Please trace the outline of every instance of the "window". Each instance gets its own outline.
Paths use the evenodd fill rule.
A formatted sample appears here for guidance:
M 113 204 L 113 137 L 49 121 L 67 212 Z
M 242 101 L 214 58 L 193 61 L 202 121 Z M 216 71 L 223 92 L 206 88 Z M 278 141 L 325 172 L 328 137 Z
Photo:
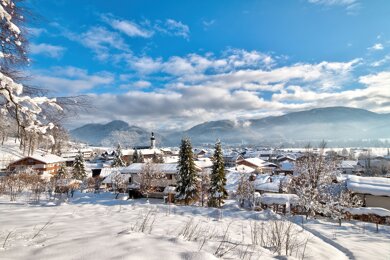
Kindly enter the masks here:
M 166 178 L 169 180 L 172 180 L 172 174 L 166 174 Z

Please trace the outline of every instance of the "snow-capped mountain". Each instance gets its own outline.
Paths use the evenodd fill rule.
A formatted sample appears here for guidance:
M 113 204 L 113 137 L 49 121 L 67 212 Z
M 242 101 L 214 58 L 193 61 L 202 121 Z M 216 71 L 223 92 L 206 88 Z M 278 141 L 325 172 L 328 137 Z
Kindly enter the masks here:
M 228 120 L 223 120 L 206 122 L 195 126 L 190 129 L 183 132 L 170 135 L 169 140 L 180 135 L 190 137 L 195 144 L 200 143 L 213 143 L 218 138 L 227 143 L 240 143 L 242 142 L 255 144 L 288 141 L 299 141 L 332 140 L 354 140 L 371 139 L 390 138 L 390 114 L 379 114 L 362 109 L 358 109 L 345 107 L 330 107 L 326 108 L 319 108 L 305 111 L 289 113 L 281 116 L 275 116 L 236 122 Z
M 168 134 L 164 136 L 158 135 L 156 139 L 163 145 L 178 145 L 182 136 L 190 137 L 193 144 L 214 143 L 216 139 L 220 139 L 225 143 L 233 144 L 242 143 L 255 144 L 276 143 L 286 141 L 297 141 L 306 142 L 320 140 L 331 140 L 336 141 L 390 138 L 390 114 L 380 114 L 361 109 L 342 107 L 328 107 L 290 113 L 280 116 L 274 116 L 235 122 L 230 120 L 222 120 L 206 122 L 195 126 L 185 131 L 179 131 Z M 140 127 L 134 126 L 129 126 L 126 122 L 120 121 L 113 121 L 105 125 L 99 124 L 89 124 L 71 131 L 72 136 L 76 139 L 93 144 L 114 144 L 118 142 L 125 144 L 146 144 L 149 142 L 150 132 Z
M 130 125 L 123 121 L 119 120 L 115 120 L 105 124 L 88 124 L 70 131 L 71 135 L 73 139 L 88 143 L 94 145 L 115 145 L 119 143 L 124 146 L 148 145 L 151 133 L 145 129 L 137 126 Z

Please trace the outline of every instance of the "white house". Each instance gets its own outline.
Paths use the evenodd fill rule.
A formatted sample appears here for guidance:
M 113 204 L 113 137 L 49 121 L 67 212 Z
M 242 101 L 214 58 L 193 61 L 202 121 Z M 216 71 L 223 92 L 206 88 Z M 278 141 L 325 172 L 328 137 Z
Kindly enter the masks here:
M 348 175 L 347 180 L 347 188 L 356 194 L 359 194 L 363 199 L 365 207 L 379 207 L 384 208 L 390 210 L 390 179 L 386 178 L 378 177 L 363 177 L 351 175 Z

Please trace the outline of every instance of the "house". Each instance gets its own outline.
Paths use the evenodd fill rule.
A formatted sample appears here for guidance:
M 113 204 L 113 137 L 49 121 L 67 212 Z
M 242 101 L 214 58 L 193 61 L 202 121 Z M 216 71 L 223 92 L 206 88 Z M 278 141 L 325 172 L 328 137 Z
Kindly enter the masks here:
M 194 162 L 196 166 L 202 169 L 211 169 L 213 165 L 213 161 L 209 158 L 205 157 L 203 158 L 199 158 L 195 160 L 194 161 Z
M 159 164 L 149 164 L 153 169 L 157 176 L 158 177 L 153 177 L 150 181 L 150 185 L 154 191 L 147 194 L 149 197 L 160 198 L 164 198 L 164 191 L 167 186 L 176 186 L 177 182 L 178 168 L 178 163 L 167 164 L 169 163 L 161 163 Z M 148 163 L 134 163 L 126 167 L 119 171 L 129 179 L 129 185 L 128 187 L 130 196 L 133 193 L 139 193 L 141 184 L 142 184 L 143 173 L 146 169 Z M 196 167 L 197 172 L 202 172 L 202 168 Z
M 193 152 L 195 156 L 195 157 L 200 158 L 205 157 L 208 153 L 208 151 L 204 149 L 199 149 L 195 148 Z
M 289 162 L 295 162 L 296 160 L 296 156 L 293 154 L 280 154 L 282 155 L 278 155 L 276 158 L 276 159 L 279 163 L 282 162 L 288 161 Z
M 362 172 L 363 174 L 363 169 L 358 163 L 358 161 L 348 160 L 343 160 L 338 164 L 337 168 L 342 174 L 346 174 L 348 175 L 352 174 L 361 175 Z
M 350 175 L 349 174 L 346 181 L 348 190 L 352 191 L 353 193 L 357 194 L 362 197 L 363 201 L 363 206 L 368 207 L 377 207 L 384 208 L 390 210 L 390 179 L 386 178 L 378 177 L 365 177 Z
M 268 208 L 272 208 L 275 212 L 282 212 L 284 213 L 292 211 L 296 211 L 297 206 L 299 205 L 299 198 L 297 195 L 293 194 L 281 194 L 266 193 L 262 194 L 260 199 L 261 207 L 264 209 Z
M 276 169 L 275 172 L 276 173 L 280 175 L 280 174 L 289 175 L 293 175 L 295 167 L 295 166 L 294 162 L 293 162 L 286 160 L 279 163 L 279 168 Z
M 50 178 L 53 175 L 57 174 L 58 171 L 62 164 L 64 164 L 66 160 L 63 158 L 53 154 L 37 155 L 38 154 L 30 156 L 24 157 L 20 159 L 9 164 L 8 169 L 11 172 L 23 172 L 31 169 L 46 178 Z
M 237 161 L 237 165 L 244 165 L 252 168 L 255 169 L 262 167 L 266 161 L 263 160 L 255 157 L 251 158 L 245 158 L 241 160 Z
M 245 158 L 237 162 L 237 165 L 244 165 L 252 168 L 259 172 L 263 173 L 272 174 L 277 167 L 278 167 L 276 164 L 269 162 L 263 160 L 259 158 Z
M 225 155 L 223 156 L 224 162 L 225 167 L 232 167 L 236 166 L 237 162 L 244 159 L 244 157 L 242 155 L 238 154 L 228 154 L 230 155 Z
M 287 191 L 287 187 L 289 182 L 290 182 L 291 178 L 287 176 L 278 176 L 276 175 L 272 176 L 264 174 L 258 174 L 254 182 L 254 187 L 255 191 L 261 193 L 259 194 L 268 193 L 282 193 Z
M 114 183 L 118 181 L 118 178 L 121 178 L 121 181 L 126 182 L 128 181 L 128 176 L 124 175 L 126 174 L 121 174 L 121 169 L 122 171 L 123 167 L 115 167 L 113 168 L 103 168 L 100 174 L 100 177 L 103 177 L 102 186 L 106 188 L 110 188 L 112 187 Z

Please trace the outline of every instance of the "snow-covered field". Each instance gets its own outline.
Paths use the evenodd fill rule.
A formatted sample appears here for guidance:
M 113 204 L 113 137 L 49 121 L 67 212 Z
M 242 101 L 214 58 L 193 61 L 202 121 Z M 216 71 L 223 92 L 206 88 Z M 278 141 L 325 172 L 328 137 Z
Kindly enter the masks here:
M 273 253 L 271 247 L 265 248 L 254 244 L 261 236 L 253 230 L 260 227 L 268 229 L 281 217 L 268 211 L 256 212 L 239 209 L 233 201 L 228 201 L 223 210 L 208 208 L 167 205 L 160 200 L 151 200 L 149 204 L 144 200 L 115 200 L 112 193 L 92 194 L 78 193 L 71 201 L 59 203 L 44 202 L 39 205 L 20 203 L 9 203 L 7 197 L 0 197 L 0 259 L 214 259 L 218 256 L 229 259 L 263 259 L 276 258 L 277 254 Z M 290 259 L 328 259 L 390 259 L 390 226 L 381 226 L 378 234 L 373 224 L 358 222 L 343 223 L 341 227 L 327 220 L 316 220 L 304 221 L 304 229 L 300 226 L 301 216 L 290 219 L 298 224 L 291 224 L 297 241 L 308 241 L 306 245 L 293 250 Z M 287 220 L 283 223 L 293 223 Z

